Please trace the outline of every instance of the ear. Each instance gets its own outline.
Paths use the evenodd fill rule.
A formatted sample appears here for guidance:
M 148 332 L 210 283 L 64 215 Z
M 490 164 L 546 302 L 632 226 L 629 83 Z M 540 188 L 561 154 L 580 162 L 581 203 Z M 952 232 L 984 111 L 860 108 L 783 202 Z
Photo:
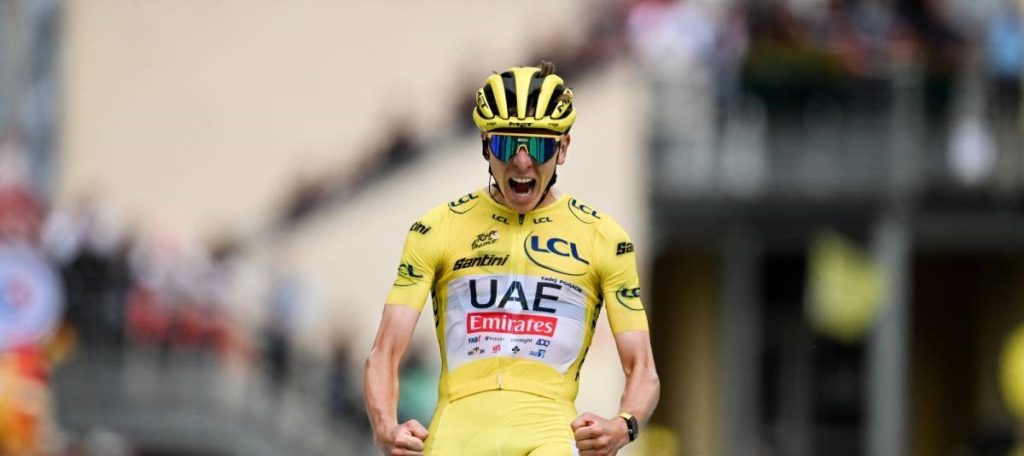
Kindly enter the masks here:
M 559 150 L 557 154 L 556 161 L 557 165 L 563 165 L 565 162 L 568 153 L 568 149 L 571 141 L 571 137 L 569 134 L 565 134 L 560 144 Z

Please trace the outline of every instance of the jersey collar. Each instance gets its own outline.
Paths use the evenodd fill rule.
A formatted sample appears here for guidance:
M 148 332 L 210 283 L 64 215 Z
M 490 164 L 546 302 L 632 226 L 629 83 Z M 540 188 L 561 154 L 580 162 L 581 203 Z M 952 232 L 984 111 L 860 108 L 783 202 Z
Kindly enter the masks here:
M 528 212 L 522 215 L 538 215 L 547 213 L 556 209 L 566 202 L 570 195 L 565 192 L 558 192 L 560 193 L 556 200 L 550 204 Z M 486 187 L 478 192 L 481 193 L 485 201 L 492 206 L 492 208 L 506 215 L 520 215 L 494 199 Z

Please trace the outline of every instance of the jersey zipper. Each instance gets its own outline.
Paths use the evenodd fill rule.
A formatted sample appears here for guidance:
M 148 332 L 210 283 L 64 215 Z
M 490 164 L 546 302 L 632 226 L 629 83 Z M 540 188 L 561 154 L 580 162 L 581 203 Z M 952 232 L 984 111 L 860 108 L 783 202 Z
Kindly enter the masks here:
M 509 256 L 517 260 L 513 262 L 512 269 L 513 280 L 520 280 L 525 273 L 525 264 L 522 259 L 525 255 L 515 255 L 515 250 L 523 243 L 524 237 L 524 232 L 525 214 L 518 214 L 518 225 L 514 226 L 512 230 L 513 234 L 509 249 Z M 499 358 L 498 372 L 496 378 L 498 389 L 503 389 L 503 377 L 506 360 L 504 355 Z

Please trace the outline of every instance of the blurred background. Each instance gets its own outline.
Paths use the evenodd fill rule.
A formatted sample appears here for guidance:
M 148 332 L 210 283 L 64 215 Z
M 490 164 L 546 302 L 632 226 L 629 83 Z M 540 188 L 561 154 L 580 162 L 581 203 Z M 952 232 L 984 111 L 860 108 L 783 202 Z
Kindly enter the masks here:
M 408 225 L 428 208 L 488 184 L 471 113 L 474 91 L 492 71 L 551 59 L 573 89 L 580 114 L 559 186 L 616 218 L 634 236 L 662 386 L 661 402 L 650 425 L 624 455 L 915 455 L 1024 455 L 1024 2 L 1017 0 L 606 0 L 487 2 L 464 0 L 350 2 L 239 0 L 0 0 L 0 455 L 359 455 L 373 452 L 361 394 L 361 374 Z M 429 422 L 436 396 L 439 350 L 426 314 L 401 370 L 400 418 Z M 616 412 L 623 377 L 607 324 L 601 323 L 581 379 L 578 408 L 609 416 Z

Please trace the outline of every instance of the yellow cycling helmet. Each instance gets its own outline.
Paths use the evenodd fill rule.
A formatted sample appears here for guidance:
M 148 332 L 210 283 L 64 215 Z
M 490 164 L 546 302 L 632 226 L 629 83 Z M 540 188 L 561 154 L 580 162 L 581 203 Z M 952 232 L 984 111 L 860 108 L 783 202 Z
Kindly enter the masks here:
M 513 67 L 501 73 L 496 73 L 487 78 L 483 87 L 478 90 L 476 96 L 476 106 L 473 112 L 473 120 L 482 132 L 487 132 L 502 129 L 542 129 L 562 134 L 568 131 L 574 123 L 576 115 L 572 102 L 572 91 L 564 85 L 563 79 L 554 73 L 554 65 L 549 62 L 542 62 L 539 67 Z

